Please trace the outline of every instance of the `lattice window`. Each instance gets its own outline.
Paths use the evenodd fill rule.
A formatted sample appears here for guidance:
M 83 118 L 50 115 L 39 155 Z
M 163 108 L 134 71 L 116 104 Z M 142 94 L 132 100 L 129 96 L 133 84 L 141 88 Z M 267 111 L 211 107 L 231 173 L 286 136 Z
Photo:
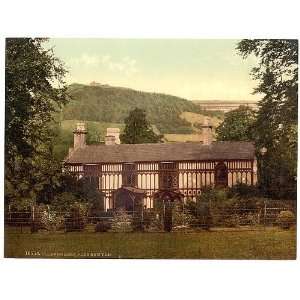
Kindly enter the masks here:
M 83 166 L 83 171 L 85 176 L 99 176 L 99 175 L 101 172 L 101 166 L 97 164 L 86 164 L 84 165 Z
M 163 189 L 178 189 L 178 175 L 179 177 L 178 171 L 178 167 L 177 163 L 173 162 L 161 162 L 159 165 L 159 178 L 160 188 Z
M 133 187 L 137 185 L 137 168 L 136 164 L 132 163 L 124 163 L 123 166 L 123 185 L 126 186 L 131 186 Z

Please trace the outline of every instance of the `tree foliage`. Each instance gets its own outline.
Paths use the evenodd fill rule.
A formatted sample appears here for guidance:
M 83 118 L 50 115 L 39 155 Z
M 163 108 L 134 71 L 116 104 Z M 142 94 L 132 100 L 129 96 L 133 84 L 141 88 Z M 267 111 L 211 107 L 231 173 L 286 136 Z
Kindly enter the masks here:
M 253 124 L 255 120 L 255 112 L 250 108 L 246 106 L 241 106 L 236 109 L 225 114 L 224 121 L 217 127 L 216 132 L 217 136 L 217 140 L 222 141 L 249 141 L 253 140 Z
M 125 144 L 131 144 L 152 143 L 156 143 L 160 142 L 162 137 L 160 135 L 156 135 L 153 131 L 150 124 L 147 120 L 145 111 L 141 109 L 137 108 L 130 112 L 129 116 L 125 120 L 125 127 L 124 131 L 120 136 L 121 142 Z
M 68 100 L 64 78 L 66 71 L 62 63 L 53 54 L 52 50 L 44 47 L 45 39 L 21 38 L 11 38 L 6 40 L 5 67 L 5 94 L 5 176 L 6 198 L 27 198 L 35 201 L 38 193 L 48 184 L 53 185 L 58 167 L 57 163 L 53 161 L 52 148 L 53 128 L 55 124 L 53 120 L 53 113 L 63 106 Z
M 252 78 L 259 82 L 253 93 L 262 94 L 262 99 L 259 103 L 259 108 L 256 120 L 253 125 L 255 130 L 255 140 L 258 151 L 262 147 L 266 147 L 268 151 L 263 158 L 257 153 L 259 159 L 261 184 L 265 187 L 267 192 L 271 195 L 278 196 L 289 191 L 288 196 L 296 196 L 296 185 L 295 178 L 297 171 L 297 129 L 298 79 L 298 40 L 242 40 L 237 47 L 237 52 L 246 58 L 253 54 L 258 60 L 258 65 L 252 69 Z

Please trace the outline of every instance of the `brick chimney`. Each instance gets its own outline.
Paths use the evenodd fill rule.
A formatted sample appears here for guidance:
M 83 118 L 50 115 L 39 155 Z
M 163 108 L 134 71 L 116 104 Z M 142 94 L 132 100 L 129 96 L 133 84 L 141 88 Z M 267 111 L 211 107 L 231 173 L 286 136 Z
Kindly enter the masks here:
M 203 145 L 210 145 L 212 142 L 213 137 L 212 136 L 212 126 L 209 117 L 205 117 L 204 120 L 204 121 L 201 127 L 202 127 Z
M 82 148 L 86 146 L 86 136 L 87 132 L 85 127 L 85 123 L 83 122 L 78 122 L 76 125 L 76 129 L 73 131 L 74 135 L 74 150 L 79 149 L 77 148 Z

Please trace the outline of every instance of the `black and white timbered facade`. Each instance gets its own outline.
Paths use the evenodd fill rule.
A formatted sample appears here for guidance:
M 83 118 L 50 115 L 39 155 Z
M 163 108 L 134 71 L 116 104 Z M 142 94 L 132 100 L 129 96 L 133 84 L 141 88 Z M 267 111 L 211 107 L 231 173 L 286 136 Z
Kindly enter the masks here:
M 195 143 L 170 143 L 148 144 L 116 144 L 114 135 L 108 135 L 105 144 L 93 145 L 86 145 L 85 140 L 86 131 L 83 123 L 79 123 L 74 133 L 74 148 L 70 149 L 69 154 L 65 161 L 65 167 L 78 176 L 78 178 L 87 177 L 91 179 L 104 194 L 104 210 L 115 208 L 116 196 L 128 193 L 130 197 L 139 197 L 143 199 L 143 205 L 148 208 L 152 208 L 157 198 L 166 197 L 180 197 L 184 202 L 188 197 L 195 200 L 205 186 L 232 186 L 240 182 L 253 186 L 257 182 L 255 150 L 252 142 L 212 142 L 210 136 L 211 126 L 204 126 L 203 130 L 207 137 L 203 142 Z

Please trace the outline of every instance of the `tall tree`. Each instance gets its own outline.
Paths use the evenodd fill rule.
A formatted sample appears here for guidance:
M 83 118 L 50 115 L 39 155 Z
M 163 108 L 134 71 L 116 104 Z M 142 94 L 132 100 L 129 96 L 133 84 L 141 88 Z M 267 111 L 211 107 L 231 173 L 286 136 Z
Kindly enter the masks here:
M 253 54 L 258 60 L 258 66 L 252 69 L 252 77 L 259 82 L 253 93 L 262 94 L 262 99 L 259 103 L 259 108 L 256 121 L 254 125 L 256 145 L 258 150 L 263 147 L 267 147 L 267 154 L 262 158 L 258 152 L 259 162 L 264 162 L 264 169 L 260 170 L 262 182 L 270 195 L 278 195 L 286 193 L 290 196 L 296 193 L 296 184 L 295 179 L 297 167 L 297 126 L 298 86 L 298 40 L 242 40 L 237 47 L 238 53 L 246 58 Z
M 58 168 L 51 163 L 52 153 L 52 141 L 53 133 L 52 129 L 53 121 L 53 113 L 68 101 L 64 79 L 66 71 L 61 61 L 54 56 L 52 49 L 47 49 L 43 46 L 47 39 L 21 38 L 10 38 L 6 40 L 5 66 L 5 164 L 6 196 L 35 199 L 37 191 L 43 188 L 43 180 L 49 181 L 52 177 L 52 171 Z
M 255 112 L 250 108 L 246 106 L 241 106 L 236 109 L 225 114 L 224 121 L 217 127 L 216 132 L 217 136 L 217 140 L 224 141 L 249 141 L 253 140 L 253 134 L 252 130 L 253 124 L 255 120 Z
M 121 142 L 125 144 L 131 144 L 152 143 L 156 143 L 161 142 L 162 136 L 155 134 L 150 124 L 147 120 L 145 111 L 141 109 L 137 108 L 130 112 L 129 116 L 125 120 L 125 127 L 124 131 L 120 136 Z

